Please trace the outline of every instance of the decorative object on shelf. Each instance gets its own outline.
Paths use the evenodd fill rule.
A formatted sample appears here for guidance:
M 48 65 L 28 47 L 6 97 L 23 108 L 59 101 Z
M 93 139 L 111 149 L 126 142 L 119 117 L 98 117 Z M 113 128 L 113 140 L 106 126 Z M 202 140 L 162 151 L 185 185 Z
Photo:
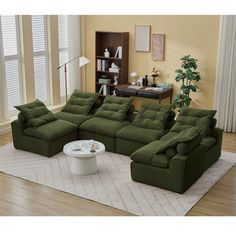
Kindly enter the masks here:
M 101 75 L 101 79 L 100 77 L 98 82 L 101 84 L 110 84 L 111 83 L 111 79 L 109 79 L 107 75 Z
M 191 57 L 191 55 L 183 56 L 180 60 L 182 61 L 181 68 L 176 70 L 177 76 L 176 74 L 175 81 L 177 82 L 181 82 L 182 84 L 180 90 L 181 88 L 181 93 L 177 94 L 174 98 L 173 106 L 174 110 L 176 108 L 188 107 L 190 104 L 192 100 L 190 97 L 190 92 L 196 92 L 198 88 L 198 86 L 194 83 L 197 82 L 202 79 L 201 78 L 200 74 L 197 70 L 196 72 L 197 66 L 197 62 L 198 60 Z
M 119 66 L 118 66 L 113 62 L 111 65 L 110 69 L 109 67 L 109 72 L 118 73 L 119 73 Z
M 157 84 L 156 80 L 157 78 L 160 74 L 160 72 L 158 68 L 154 67 L 153 68 L 153 69 L 151 73 L 151 75 L 153 78 L 153 82 L 151 86 L 153 87 L 157 87 L 157 85 L 156 82 Z
M 165 39 L 165 34 L 152 34 L 152 60 L 155 61 L 163 61 L 164 59 L 164 55 Z
M 64 67 L 64 71 L 65 77 L 64 75 L 65 81 L 65 91 L 66 103 L 68 99 L 67 92 L 67 64 L 68 64 L 73 61 L 77 59 L 78 57 L 79 59 L 79 66 L 80 68 L 89 63 L 90 61 L 89 59 L 83 56 L 77 56 L 73 58 L 67 62 L 58 67 L 57 70 L 58 70 L 63 67 Z
M 136 72 L 132 72 L 130 75 L 132 79 L 132 83 L 130 84 L 135 85 L 136 84 L 136 80 L 135 82 L 137 75 L 137 73 Z
M 118 85 L 118 82 L 119 76 L 120 75 L 116 74 L 114 76 L 114 85 Z
M 116 96 L 116 90 L 113 90 L 112 95 L 112 96 Z
M 122 59 L 122 46 L 118 46 L 114 57 L 121 59 Z
M 110 53 L 106 47 L 104 54 L 104 57 L 109 58 L 110 57 Z
M 135 49 L 136 51 L 145 52 L 150 52 L 150 38 L 151 26 L 149 25 L 136 25 L 135 28 Z
M 99 93 L 103 94 L 105 96 L 110 94 L 110 87 L 106 84 L 102 84 L 101 89 L 100 87 Z

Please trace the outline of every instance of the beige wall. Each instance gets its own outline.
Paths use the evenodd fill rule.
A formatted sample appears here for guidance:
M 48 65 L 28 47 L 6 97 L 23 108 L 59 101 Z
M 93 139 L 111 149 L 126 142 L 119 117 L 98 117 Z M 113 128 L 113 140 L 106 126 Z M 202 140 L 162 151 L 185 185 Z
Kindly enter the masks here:
M 114 31 L 129 32 L 130 41 L 129 42 L 129 72 L 136 71 L 140 77 L 146 74 L 150 75 L 150 72 L 153 66 L 159 67 L 161 71 L 160 81 L 173 83 L 174 90 L 174 94 L 179 91 L 180 84 L 174 81 L 175 75 L 175 69 L 179 68 L 180 64 L 179 58 L 185 55 L 190 54 L 199 60 L 199 70 L 203 78 L 199 85 L 200 91 L 192 95 L 193 101 L 191 106 L 205 108 L 213 108 L 215 80 L 218 40 L 219 24 L 220 16 L 86 16 L 85 21 L 86 55 L 92 62 L 86 66 L 86 91 L 95 91 L 95 31 Z M 165 61 L 161 62 L 152 61 L 151 56 L 151 52 L 147 53 L 141 52 L 135 52 L 135 41 L 134 37 L 135 25 L 151 25 L 151 33 L 164 33 L 166 36 Z

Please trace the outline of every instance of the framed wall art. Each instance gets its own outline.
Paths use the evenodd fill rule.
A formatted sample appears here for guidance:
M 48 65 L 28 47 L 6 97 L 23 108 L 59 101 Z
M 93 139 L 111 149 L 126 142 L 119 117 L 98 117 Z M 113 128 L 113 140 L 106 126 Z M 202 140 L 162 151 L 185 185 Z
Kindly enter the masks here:
M 150 40 L 151 26 L 149 25 L 136 25 L 135 28 L 135 49 L 136 51 L 145 52 L 150 52 Z
M 165 34 L 152 34 L 152 60 L 157 61 L 162 61 L 164 60 L 164 56 L 165 40 Z

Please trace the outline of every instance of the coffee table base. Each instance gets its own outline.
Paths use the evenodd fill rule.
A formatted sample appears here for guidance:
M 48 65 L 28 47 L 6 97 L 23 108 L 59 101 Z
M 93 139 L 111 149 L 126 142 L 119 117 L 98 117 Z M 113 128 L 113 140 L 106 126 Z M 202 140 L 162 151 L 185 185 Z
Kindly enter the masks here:
M 97 163 L 96 156 L 92 156 L 90 157 L 85 158 L 81 157 L 71 157 L 71 172 L 78 175 L 88 175 L 93 174 L 97 172 Z

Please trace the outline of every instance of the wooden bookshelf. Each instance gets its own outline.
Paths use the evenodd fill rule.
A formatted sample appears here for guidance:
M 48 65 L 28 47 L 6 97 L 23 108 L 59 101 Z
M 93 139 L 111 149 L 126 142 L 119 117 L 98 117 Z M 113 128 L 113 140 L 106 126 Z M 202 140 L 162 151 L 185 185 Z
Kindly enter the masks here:
M 114 80 L 114 76 L 118 76 L 118 84 L 124 84 L 128 83 L 128 65 L 129 57 L 128 59 L 129 49 L 129 32 L 112 32 L 96 31 L 96 43 L 95 47 L 96 47 L 95 53 L 96 53 L 95 57 L 96 61 L 95 66 L 95 84 L 96 92 L 100 92 L 99 91 L 101 87 L 103 85 L 99 83 L 99 78 L 104 78 L 104 75 L 107 79 L 111 79 L 111 83 L 107 84 L 109 88 L 109 94 L 112 94 L 115 89 Z M 110 68 L 112 63 L 115 63 L 120 68 L 119 73 L 113 72 L 109 72 L 109 68 Z M 105 61 L 106 66 L 105 70 L 98 70 L 98 60 Z M 119 46 L 123 47 L 122 48 L 122 58 L 115 57 L 116 51 Z M 107 47 L 110 53 L 110 57 L 105 57 L 104 52 Z

